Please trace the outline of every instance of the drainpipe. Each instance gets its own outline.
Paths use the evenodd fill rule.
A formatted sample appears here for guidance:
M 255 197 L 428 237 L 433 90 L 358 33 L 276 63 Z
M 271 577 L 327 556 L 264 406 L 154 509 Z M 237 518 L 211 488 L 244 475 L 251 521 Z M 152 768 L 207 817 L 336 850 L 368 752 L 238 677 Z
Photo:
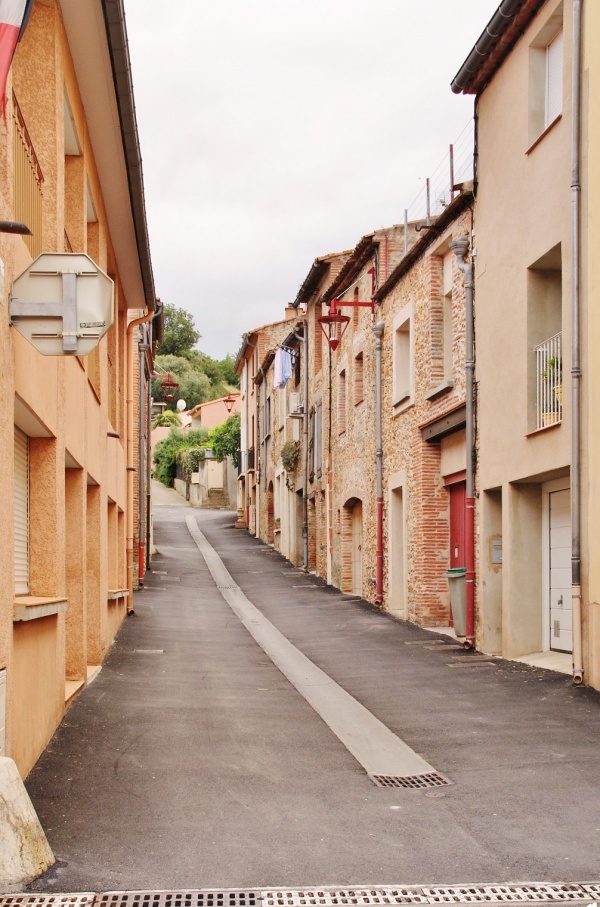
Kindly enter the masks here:
M 145 354 L 149 347 L 149 338 L 148 325 L 143 325 L 143 341 L 138 345 L 139 355 L 139 434 L 138 457 L 138 483 L 139 505 L 138 535 L 139 541 L 138 564 L 138 575 L 140 584 L 143 584 L 145 569 L 146 527 L 145 511 L 146 507 L 146 472 L 144 467 L 146 446 L 146 384 L 144 364 Z
M 309 467 L 308 444 L 308 345 L 307 326 L 304 324 L 301 336 L 295 330 L 295 336 L 303 343 L 303 362 L 304 366 L 303 377 L 303 394 L 304 398 L 303 405 L 303 493 L 302 497 L 303 515 L 302 531 L 303 547 L 303 562 L 302 569 L 308 571 L 308 481 Z
M 148 323 L 154 316 L 154 308 L 150 308 L 145 315 L 132 321 L 127 327 L 126 340 L 127 376 L 126 419 L 127 443 L 126 459 L 127 481 L 127 526 L 126 551 L 128 599 L 127 604 L 127 613 L 133 613 L 133 582 L 134 560 L 134 520 L 133 515 L 134 481 L 135 466 L 134 461 L 134 439 L 133 435 L 134 423 L 134 375 L 133 334 L 139 325 Z
M 580 364 L 580 249 L 581 229 L 580 220 L 581 198 L 580 166 L 581 158 L 581 41 L 583 0 L 573 0 L 572 100 L 571 161 L 571 225 L 572 265 L 571 280 L 572 302 L 572 453 L 571 480 L 572 544 L 572 607 L 573 629 L 573 682 L 579 686 L 583 681 L 581 568 L 581 503 L 580 414 L 581 373 Z
M 473 263 L 464 261 L 469 247 L 468 236 L 461 236 L 449 244 L 457 258 L 458 266 L 465 276 L 465 357 L 466 379 L 466 453 L 465 550 L 466 572 L 466 632 L 465 647 L 472 648 L 475 643 L 475 531 L 474 504 L 474 336 L 474 317 L 473 306 L 474 288 Z
M 375 335 L 375 365 L 376 369 L 375 392 L 376 440 L 376 452 L 375 450 L 377 474 L 376 485 L 376 603 L 380 607 L 383 603 L 383 482 L 382 459 L 383 455 L 382 440 L 382 396 L 381 392 L 382 378 L 382 339 L 385 326 L 385 322 L 381 321 L 371 325 L 371 329 Z
M 152 382 L 150 377 L 147 382 L 146 405 L 146 485 L 146 528 L 145 535 L 146 541 L 145 564 L 145 569 L 149 568 L 152 550 L 152 518 L 151 495 L 152 463 L 151 430 L 152 432 Z

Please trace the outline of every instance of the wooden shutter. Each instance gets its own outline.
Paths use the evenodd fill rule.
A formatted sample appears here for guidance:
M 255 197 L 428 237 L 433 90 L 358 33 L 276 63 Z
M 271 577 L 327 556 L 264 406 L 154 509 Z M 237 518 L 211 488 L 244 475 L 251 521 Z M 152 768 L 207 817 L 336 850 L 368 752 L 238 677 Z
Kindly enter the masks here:
M 29 594 L 29 442 L 27 436 L 15 427 L 14 450 L 14 552 L 15 594 Z
M 563 33 L 561 30 L 546 49 L 546 83 L 545 126 L 549 126 L 562 111 L 563 79 Z

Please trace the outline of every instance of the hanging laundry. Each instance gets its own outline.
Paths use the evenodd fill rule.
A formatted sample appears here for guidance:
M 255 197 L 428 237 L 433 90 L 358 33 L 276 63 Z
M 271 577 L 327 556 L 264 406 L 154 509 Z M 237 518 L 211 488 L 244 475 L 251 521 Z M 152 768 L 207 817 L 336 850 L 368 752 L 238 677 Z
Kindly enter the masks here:
M 282 348 L 282 373 L 283 387 L 291 377 L 293 365 L 292 356 L 287 348 Z
M 274 388 L 280 389 L 284 387 L 291 376 L 294 362 L 293 355 L 291 351 L 284 347 L 278 347 L 275 353 L 274 366 Z
M 282 357 L 283 351 L 280 347 L 276 349 L 274 361 L 274 378 L 273 387 L 279 389 L 285 386 L 286 381 L 283 380 L 283 368 Z

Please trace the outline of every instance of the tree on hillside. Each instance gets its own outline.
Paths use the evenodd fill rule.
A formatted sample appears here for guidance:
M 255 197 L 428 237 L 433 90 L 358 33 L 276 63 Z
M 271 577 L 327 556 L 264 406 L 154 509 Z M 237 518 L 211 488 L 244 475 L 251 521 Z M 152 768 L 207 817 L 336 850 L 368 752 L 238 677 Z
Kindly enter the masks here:
M 158 356 L 169 355 L 181 356 L 190 352 L 201 337 L 200 332 L 196 330 L 192 314 L 183 309 L 167 303 L 164 305 L 163 314 L 164 322 L 163 339 L 157 350 Z

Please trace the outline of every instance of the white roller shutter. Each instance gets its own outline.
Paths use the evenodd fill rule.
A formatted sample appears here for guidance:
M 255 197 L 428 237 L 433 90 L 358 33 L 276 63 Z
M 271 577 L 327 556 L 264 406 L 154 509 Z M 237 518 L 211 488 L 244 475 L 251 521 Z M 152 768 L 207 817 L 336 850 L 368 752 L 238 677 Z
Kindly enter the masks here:
M 15 427 L 14 456 L 14 560 L 15 578 L 15 594 L 27 594 L 29 590 L 29 440 L 25 434 Z
M 563 87 L 563 34 L 561 30 L 546 49 L 546 80 L 545 127 L 549 126 L 562 111 Z

